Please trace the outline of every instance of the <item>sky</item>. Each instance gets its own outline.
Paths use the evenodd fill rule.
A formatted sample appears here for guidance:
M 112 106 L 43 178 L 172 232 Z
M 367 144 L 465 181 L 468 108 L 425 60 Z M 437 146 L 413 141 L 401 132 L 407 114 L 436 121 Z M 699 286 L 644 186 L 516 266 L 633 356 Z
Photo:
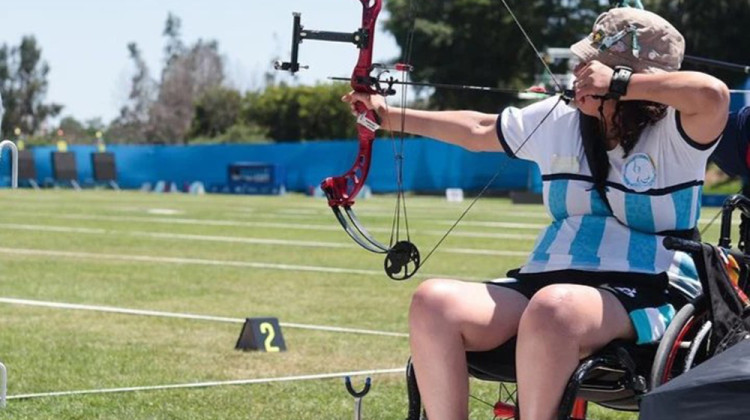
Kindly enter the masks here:
M 5 18 L 0 25 L 0 44 L 18 45 L 23 35 L 34 35 L 42 49 L 42 57 L 50 66 L 47 101 L 65 105 L 61 116 L 71 115 L 82 121 L 100 116 L 106 124 L 116 117 L 127 96 L 134 68 L 128 56 L 127 44 L 136 41 L 150 68 L 152 77 L 158 76 L 162 67 L 164 40 L 162 33 L 168 13 L 172 12 L 182 19 L 182 40 L 189 45 L 199 39 L 218 41 L 220 52 L 226 59 L 226 68 L 230 85 L 241 90 L 256 88 L 262 85 L 262 75 L 271 68 L 271 62 L 276 58 L 289 59 L 292 27 L 292 12 L 302 12 L 302 23 L 307 29 L 352 32 L 358 28 L 361 18 L 361 3 L 357 0 L 64 0 L 0 0 L 0 9 Z M 357 59 L 357 50 L 353 45 L 308 41 L 301 46 L 300 63 L 311 66 L 296 78 L 297 83 L 312 83 L 330 76 L 349 76 Z M 375 42 L 375 61 L 383 61 L 398 56 L 400 51 L 393 37 L 379 30 Z M 379 23 L 388 17 L 383 11 Z

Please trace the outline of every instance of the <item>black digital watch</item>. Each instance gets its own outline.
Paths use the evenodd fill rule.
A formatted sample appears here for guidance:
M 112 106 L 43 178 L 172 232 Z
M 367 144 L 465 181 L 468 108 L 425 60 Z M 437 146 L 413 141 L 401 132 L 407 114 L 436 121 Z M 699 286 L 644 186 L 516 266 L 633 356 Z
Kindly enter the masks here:
M 626 95 L 628 87 L 633 71 L 631 68 L 624 66 L 616 66 L 610 83 L 608 97 L 615 100 L 620 100 L 621 97 Z

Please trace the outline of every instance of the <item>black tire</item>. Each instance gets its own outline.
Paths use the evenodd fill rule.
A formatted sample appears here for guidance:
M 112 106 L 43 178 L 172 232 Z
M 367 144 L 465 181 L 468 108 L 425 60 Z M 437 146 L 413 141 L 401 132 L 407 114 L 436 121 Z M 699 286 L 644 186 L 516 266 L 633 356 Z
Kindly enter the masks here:
M 706 320 L 705 300 L 701 297 L 694 303 L 688 303 L 679 310 L 667 329 L 658 346 L 651 372 L 649 389 L 653 389 L 684 372 L 684 357 L 688 349 L 675 349 L 680 354 L 672 355 L 675 343 L 679 339 L 680 341 L 693 340 L 696 334 Z M 697 358 L 699 363 L 703 358 Z
M 411 358 L 408 359 L 406 370 L 407 393 L 408 399 L 408 410 L 406 420 L 427 420 L 426 414 L 422 408 L 421 402 L 421 398 L 416 380 L 416 376 L 413 365 L 411 362 Z

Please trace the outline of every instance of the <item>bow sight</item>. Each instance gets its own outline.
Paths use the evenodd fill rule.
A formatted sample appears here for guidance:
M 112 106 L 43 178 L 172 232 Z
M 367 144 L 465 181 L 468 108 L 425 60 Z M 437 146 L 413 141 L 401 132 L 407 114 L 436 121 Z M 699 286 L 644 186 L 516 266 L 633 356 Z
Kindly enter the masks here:
M 315 40 L 333 42 L 351 43 L 361 50 L 371 48 L 373 34 L 363 27 L 354 32 L 336 32 L 305 29 L 301 23 L 301 13 L 293 12 L 293 32 L 291 52 L 291 61 L 285 62 L 279 60 L 274 62 L 274 70 L 289 71 L 292 75 L 303 69 L 309 69 L 309 66 L 299 64 L 299 47 L 304 40 Z M 407 84 L 393 78 L 383 79 L 392 70 L 403 72 L 408 72 L 412 71 L 412 66 L 405 64 L 397 64 L 391 67 L 378 63 L 372 63 L 366 73 L 359 72 L 352 76 L 357 79 L 344 79 L 354 84 L 371 87 L 374 92 L 384 96 L 391 96 L 397 94 L 393 88 L 393 84 Z M 334 80 L 342 80 L 342 78 L 330 78 Z M 377 72 L 376 77 L 371 74 Z
M 300 70 L 310 68 L 307 66 L 301 66 L 298 61 L 299 46 L 305 39 L 335 42 L 353 43 L 357 48 L 362 49 L 366 48 L 369 44 L 370 38 L 366 29 L 362 28 L 352 33 L 309 30 L 305 30 L 301 23 L 301 13 L 293 12 L 293 32 L 291 56 L 291 62 L 276 61 L 273 67 L 277 70 L 288 71 L 293 74 Z
M 371 162 L 372 145 L 375 139 L 375 133 L 379 128 L 380 119 L 374 110 L 368 109 L 362 102 L 355 102 L 354 107 L 357 115 L 357 126 L 359 145 L 357 156 L 351 168 L 342 176 L 326 178 L 321 184 L 321 188 L 327 196 L 329 205 L 338 221 L 350 237 L 363 248 L 371 252 L 386 255 L 384 265 L 387 276 L 395 280 L 405 280 L 414 275 L 420 267 L 420 256 L 417 247 L 409 241 L 408 227 L 401 180 L 401 168 L 397 166 L 398 197 L 390 242 L 388 246 L 375 239 L 362 224 L 352 208 L 355 198 L 364 185 L 368 175 Z M 372 52 L 376 21 L 382 6 L 382 0 L 359 0 L 363 6 L 362 23 L 360 28 L 352 33 L 308 30 L 301 25 L 301 13 L 293 13 L 293 30 L 291 62 L 275 62 L 274 67 L 278 70 L 288 71 L 293 74 L 308 67 L 299 64 L 299 46 L 305 40 L 352 43 L 360 50 L 358 61 L 349 80 L 354 91 L 363 93 L 387 95 L 395 93 L 390 83 L 383 87 L 380 82 L 383 72 L 389 71 L 385 66 L 372 63 Z M 406 240 L 399 240 L 399 231 L 402 206 L 406 230 Z M 401 65 L 395 70 L 408 71 L 411 66 Z M 377 70 L 379 75 L 373 78 L 372 73 Z M 397 165 L 402 163 L 399 157 Z

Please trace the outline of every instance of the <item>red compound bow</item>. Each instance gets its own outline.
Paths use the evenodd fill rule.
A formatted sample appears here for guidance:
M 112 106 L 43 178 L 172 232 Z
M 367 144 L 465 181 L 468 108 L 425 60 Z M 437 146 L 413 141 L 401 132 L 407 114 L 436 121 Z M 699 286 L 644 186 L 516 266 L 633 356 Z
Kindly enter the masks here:
M 357 115 L 357 126 L 359 146 L 353 166 L 341 176 L 327 178 L 320 184 L 328 199 L 328 203 L 343 228 L 356 243 L 369 251 L 386 255 L 384 266 L 386 273 L 391 279 L 402 280 L 410 278 L 420 266 L 420 256 L 417 247 L 408 240 L 408 224 L 406 240 L 398 240 L 398 230 L 400 219 L 399 211 L 403 196 L 399 181 L 399 202 L 397 206 L 397 215 L 398 221 L 394 220 L 395 237 L 392 231 L 390 245 L 386 245 L 374 238 L 362 224 L 353 209 L 354 200 L 365 184 L 370 169 L 372 146 L 380 120 L 375 111 L 368 109 L 361 101 L 354 104 Z M 379 77 L 373 76 L 374 72 L 387 72 L 386 66 L 372 62 L 374 39 L 377 19 L 382 7 L 382 0 L 359 0 L 363 7 L 361 28 L 352 33 L 306 30 L 301 24 L 301 14 L 294 13 L 291 62 L 277 62 L 274 68 L 294 73 L 306 67 L 300 65 L 298 60 L 299 46 L 304 40 L 314 40 L 352 43 L 360 49 L 359 57 L 351 77 L 350 82 L 354 91 L 371 94 L 391 95 L 396 93 L 392 88 L 393 79 L 383 87 Z M 409 66 L 401 65 L 395 68 L 401 71 L 408 70 Z M 397 167 L 397 175 L 400 179 L 401 169 Z

